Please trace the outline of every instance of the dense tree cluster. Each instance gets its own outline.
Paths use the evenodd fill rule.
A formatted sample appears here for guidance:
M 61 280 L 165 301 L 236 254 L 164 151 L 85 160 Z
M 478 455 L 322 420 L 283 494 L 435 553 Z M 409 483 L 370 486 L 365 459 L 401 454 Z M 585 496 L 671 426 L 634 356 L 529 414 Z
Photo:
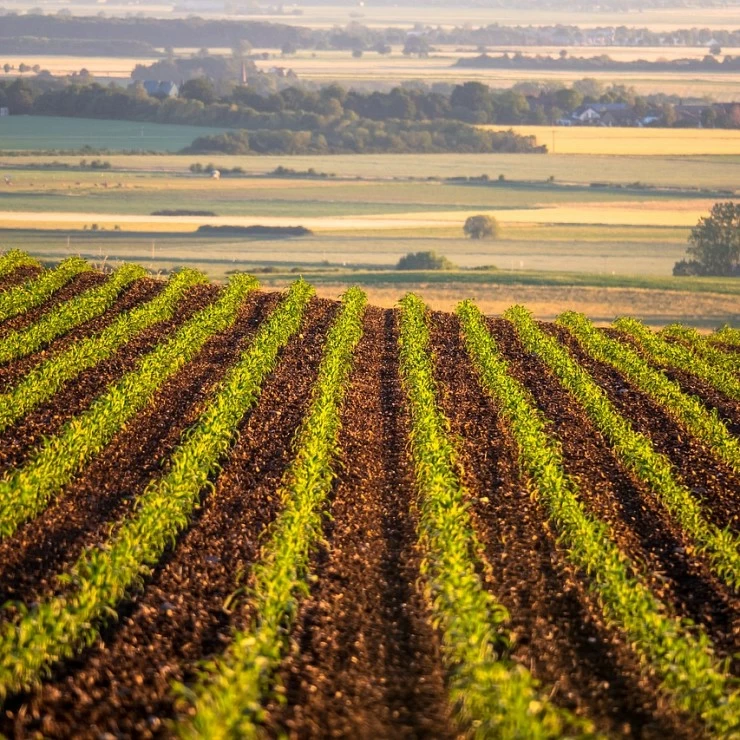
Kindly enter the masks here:
M 473 119 L 470 110 L 462 116 L 455 115 L 445 96 L 430 96 L 430 106 L 424 107 L 424 96 L 416 93 L 407 99 L 401 90 L 375 97 L 350 93 L 335 85 L 314 92 L 294 87 L 264 97 L 245 87 L 236 87 L 230 96 L 217 98 L 213 85 L 205 77 L 187 81 L 181 90 L 186 97 L 162 99 L 148 95 L 139 82 L 128 90 L 91 84 L 70 84 L 62 86 L 55 83 L 20 80 L 0 84 L 0 106 L 9 106 L 13 114 L 29 114 L 126 120 L 225 127 L 236 130 L 217 136 L 200 137 L 193 145 L 191 152 L 262 153 L 384 152 L 546 152 L 546 148 L 535 145 L 534 139 L 507 132 L 493 132 L 472 127 L 462 119 Z M 379 106 L 366 106 L 366 96 Z
M 379 130 L 373 122 L 388 124 L 395 122 L 426 124 L 415 129 L 430 131 L 430 126 L 453 122 L 469 124 L 535 125 L 552 124 L 585 105 L 619 103 L 636 117 L 653 114 L 660 125 L 674 126 L 740 127 L 740 104 L 716 106 L 697 122 L 681 120 L 676 114 L 675 99 L 662 95 L 640 97 L 632 90 L 619 85 L 605 89 L 594 81 L 584 80 L 569 88 L 523 83 L 509 90 L 494 90 L 477 81 L 448 87 L 449 93 L 423 87 L 398 87 L 386 92 L 351 92 L 335 84 L 315 89 L 294 85 L 276 92 L 264 93 L 264 85 L 239 86 L 198 76 L 186 81 L 180 91 L 180 97 L 160 98 L 149 96 L 139 81 L 127 89 L 88 82 L 33 78 L 0 83 L 0 106 L 8 106 L 12 113 L 129 120 L 270 131 L 298 131 L 319 134 L 346 128 Z
M 418 122 L 390 121 L 382 122 L 365 119 L 337 121 L 318 130 L 239 130 L 197 138 L 184 153 L 220 153 L 236 155 L 251 154 L 382 153 L 440 153 L 447 152 L 470 153 L 514 153 L 545 152 L 546 148 L 537 146 L 532 137 L 525 137 L 510 132 L 496 132 L 483 130 L 455 121 L 440 121 Z

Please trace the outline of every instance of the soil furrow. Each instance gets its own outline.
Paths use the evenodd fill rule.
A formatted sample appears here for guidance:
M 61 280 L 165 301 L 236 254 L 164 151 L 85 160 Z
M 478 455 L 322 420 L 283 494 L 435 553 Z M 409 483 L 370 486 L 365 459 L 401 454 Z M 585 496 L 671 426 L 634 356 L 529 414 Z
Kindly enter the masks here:
M 719 416 L 732 434 L 740 437 L 740 401 L 730 398 L 706 382 L 687 372 L 672 368 L 662 368 L 665 375 L 680 386 L 683 392 L 697 397 L 708 410 L 716 409 Z
M 30 355 L 0 367 L 0 392 L 6 392 L 35 366 L 66 349 L 76 341 L 99 332 L 113 322 L 117 316 L 149 301 L 159 294 L 164 286 L 163 282 L 147 278 L 141 278 L 123 290 L 121 295 L 114 305 L 105 312 L 102 316 L 82 324 L 66 334 L 53 341 L 46 347 L 41 350 Z
M 588 590 L 583 577 L 565 560 L 541 506 L 532 498 L 518 468 L 516 446 L 492 399 L 482 390 L 462 340 L 456 317 L 433 313 L 432 338 L 443 409 L 450 420 L 452 432 L 457 436 L 460 462 L 471 497 L 472 512 L 491 567 L 488 586 L 498 601 L 509 609 L 515 644 L 512 656 L 551 689 L 549 695 L 552 701 L 592 718 L 602 731 L 636 737 L 696 737 L 700 730 L 673 714 L 656 690 L 655 684 L 641 673 L 638 662 L 621 635 L 605 626 L 597 601 Z
M 688 372 L 675 368 L 669 367 L 657 362 L 629 335 L 615 329 L 602 329 L 608 337 L 629 345 L 633 349 L 654 368 L 660 370 L 671 380 L 677 383 L 684 393 L 695 395 L 708 410 L 715 409 L 732 434 L 740 436 L 740 402 L 728 397 L 709 383 Z M 672 341 L 689 349 L 688 345 L 680 343 L 677 339 Z
M 724 342 L 715 342 L 711 344 L 714 348 L 722 351 L 726 353 L 734 356 L 740 354 L 740 348 L 739 346 Z
M 550 324 L 540 324 L 541 328 L 556 338 L 568 348 L 574 358 L 603 389 L 620 414 L 629 419 L 635 430 L 649 437 L 657 451 L 663 454 L 671 461 L 678 476 L 692 491 L 698 500 L 702 502 L 707 517 L 720 527 L 731 526 L 736 532 L 740 530 L 740 477 L 714 455 L 710 449 L 683 429 L 670 414 L 646 394 L 640 391 L 616 370 L 609 365 L 592 359 L 580 346 L 575 338 L 564 328 Z
M 217 482 L 215 491 L 206 497 L 195 522 L 155 571 L 145 589 L 123 608 L 120 621 L 105 630 L 100 641 L 77 660 L 60 667 L 50 681 L 28 696 L 17 698 L 7 708 L 0 730 L 20 738 L 40 731 L 47 737 L 69 738 L 136 737 L 167 736 L 166 721 L 176 713 L 171 686 L 173 680 L 191 681 L 200 660 L 227 647 L 230 629 L 244 627 L 247 610 L 237 608 L 239 592 L 258 553 L 260 535 L 279 507 L 277 485 L 293 454 L 292 439 L 306 409 L 317 371 L 326 332 L 337 311 L 337 304 L 313 298 L 301 331 L 286 347 L 276 371 L 269 377 L 256 408 L 246 419 L 237 442 Z
M 275 300 L 275 296 L 262 294 L 248 300 L 233 328 L 211 339 L 193 361 L 163 386 L 149 405 L 118 434 L 104 452 L 87 467 L 83 475 L 66 489 L 41 516 L 25 525 L 12 537 L 0 543 L 0 603 L 9 598 L 31 601 L 41 597 L 54 584 L 54 575 L 75 559 L 83 547 L 103 539 L 109 531 L 109 522 L 118 519 L 127 512 L 150 478 L 155 477 L 179 440 L 183 430 L 195 420 L 210 390 L 252 335 Z
M 67 283 L 45 300 L 42 304 L 19 315 L 8 319 L 0 323 L 0 337 L 11 331 L 24 329 L 32 324 L 55 307 L 89 289 L 101 285 L 108 279 L 107 275 L 94 271 L 88 271 L 76 275 Z
M 664 509 L 646 487 L 624 469 L 604 438 L 595 428 L 578 402 L 559 382 L 541 360 L 524 349 L 513 326 L 505 320 L 489 320 L 488 325 L 511 369 L 512 375 L 529 389 L 539 407 L 550 421 L 561 444 L 566 471 L 578 480 L 584 503 L 594 515 L 608 523 L 615 541 L 641 568 L 653 592 L 672 607 L 676 613 L 689 618 L 705 627 L 723 656 L 731 656 L 740 649 L 740 600 L 714 576 L 702 560 L 691 555 L 692 545 L 678 526 L 672 523 Z
M 64 423 L 87 408 L 109 385 L 135 368 L 144 355 L 167 338 L 199 310 L 205 307 L 215 299 L 218 290 L 211 286 L 193 286 L 178 306 L 172 319 L 157 324 L 147 329 L 135 337 L 111 357 L 95 366 L 84 371 L 72 381 L 68 383 L 46 403 L 41 405 L 11 427 L 0 433 L 0 470 L 21 465 L 32 451 L 43 439 L 59 431 Z
M 9 288 L 14 287 L 39 276 L 42 272 L 42 268 L 29 265 L 17 268 L 0 279 L 0 292 L 7 290 Z
M 287 731 L 294 738 L 342 737 L 363 738 L 453 738 L 444 686 L 444 677 L 436 636 L 430 625 L 424 601 L 415 586 L 420 574 L 411 509 L 414 493 L 413 467 L 403 441 L 408 439 L 408 418 L 399 376 L 397 313 L 368 307 L 364 323 L 365 333 L 357 348 L 351 383 L 345 401 L 340 439 L 341 467 L 331 507 L 331 517 L 325 528 L 326 545 L 318 552 L 313 570 L 320 577 L 302 611 L 293 638 L 293 649 L 281 668 L 281 680 L 288 705 L 272 705 L 269 722 L 274 732 Z

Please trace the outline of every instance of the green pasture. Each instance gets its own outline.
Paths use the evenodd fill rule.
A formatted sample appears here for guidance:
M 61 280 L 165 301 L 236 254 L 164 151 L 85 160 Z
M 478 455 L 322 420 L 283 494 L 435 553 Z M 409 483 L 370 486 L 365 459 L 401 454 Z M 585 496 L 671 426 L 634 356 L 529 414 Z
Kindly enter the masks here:
M 633 234 L 626 228 L 603 228 L 601 241 L 592 241 L 598 230 L 573 226 L 559 229 L 552 227 L 529 227 L 512 238 L 475 242 L 457 236 L 445 238 L 381 236 L 358 236 L 350 237 L 322 235 L 297 239 L 255 239 L 201 236 L 176 233 L 90 232 L 59 230 L 1 230 L 0 237 L 2 248 L 19 247 L 47 259 L 59 259 L 70 254 L 78 254 L 97 261 L 141 261 L 156 270 L 192 264 L 199 265 L 215 278 L 222 278 L 229 269 L 255 270 L 272 269 L 286 272 L 290 270 L 357 269 L 389 270 L 408 252 L 433 250 L 443 254 L 460 267 L 468 269 L 495 266 L 501 271 L 544 271 L 601 274 L 604 279 L 620 281 L 629 276 L 640 275 L 649 280 L 670 277 L 673 263 L 684 256 L 686 231 L 667 229 L 635 229 Z M 448 273 L 438 273 L 434 280 L 448 280 Z M 687 285 L 681 279 L 676 285 Z
M 156 210 L 173 209 L 210 210 L 219 216 L 248 215 L 297 217 L 320 216 L 360 216 L 370 214 L 460 210 L 523 209 L 568 203 L 637 202 L 645 200 L 675 201 L 713 196 L 707 193 L 608 188 L 540 182 L 494 182 L 487 184 L 459 184 L 435 181 L 379 181 L 287 180 L 263 186 L 258 182 L 237 178 L 214 181 L 207 176 L 157 173 L 145 174 L 111 170 L 72 172 L 61 170 L 23 170 L 3 168 L 3 175 L 11 180 L 11 186 L 0 186 L 0 210 L 150 215 Z
M 32 116 L 8 116 L 0 119 L 0 151 L 40 151 L 44 150 L 77 151 L 87 147 L 120 151 L 137 151 L 176 152 L 189 145 L 196 137 L 221 132 L 225 129 L 177 125 L 75 118 Z
M 379 180 L 466 177 L 473 177 L 485 174 L 495 180 L 500 174 L 510 181 L 544 181 L 553 176 L 557 183 L 573 183 L 587 186 L 595 182 L 627 185 L 638 182 L 661 187 L 686 187 L 736 190 L 740 181 L 740 156 L 670 156 L 518 154 L 393 154 L 317 155 L 308 156 L 146 155 L 103 155 L 115 169 L 140 173 L 187 173 L 190 165 L 211 163 L 220 168 L 243 167 L 248 174 L 263 175 L 280 166 L 306 172 L 310 167 L 319 172 L 328 172 L 344 178 L 358 177 Z M 79 164 L 80 156 L 13 155 L 0 151 L 0 166 L 12 168 L 20 164 L 56 161 L 74 165 Z

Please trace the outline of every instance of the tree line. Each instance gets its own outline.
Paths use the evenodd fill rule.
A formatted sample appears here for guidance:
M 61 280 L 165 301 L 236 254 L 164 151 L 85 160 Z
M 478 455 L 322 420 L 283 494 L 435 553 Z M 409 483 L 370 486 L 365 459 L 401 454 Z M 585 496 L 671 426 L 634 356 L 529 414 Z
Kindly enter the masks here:
M 525 55 L 520 53 L 510 54 L 506 53 L 494 56 L 486 54 L 471 58 L 461 58 L 454 65 L 461 68 L 546 70 L 553 71 L 565 70 L 583 72 L 611 71 L 616 72 L 701 72 L 734 73 L 740 71 L 740 56 L 726 55 L 721 63 L 717 58 L 721 50 L 716 54 L 707 54 L 702 59 L 692 58 L 658 61 L 639 60 L 617 61 L 605 54 L 588 57 L 571 57 L 565 51 L 556 57 L 548 55 Z
M 422 39 L 421 52 L 426 53 L 436 45 L 461 44 L 479 46 L 510 44 L 522 46 L 550 45 L 675 46 L 708 46 L 712 41 L 727 47 L 740 47 L 740 29 L 728 30 L 693 28 L 662 30 L 622 26 L 591 28 L 564 25 L 548 26 L 507 26 L 492 24 L 488 26 L 445 28 L 417 24 L 411 36 L 405 28 L 369 28 L 358 22 L 330 29 L 311 29 L 291 25 L 258 21 L 210 20 L 195 17 L 175 19 L 77 17 L 6 13 L 2 18 L 0 52 L 9 50 L 3 45 L 13 44 L 14 53 L 29 53 L 43 41 L 46 53 L 74 53 L 83 41 L 107 44 L 108 53 L 124 53 L 116 47 L 120 42 L 135 42 L 152 54 L 165 43 L 174 47 L 235 47 L 244 43 L 261 48 L 361 50 L 385 53 L 390 45 L 406 45 L 410 39 Z
M 552 124 L 586 104 L 599 103 L 623 103 L 638 116 L 652 112 L 662 116 L 662 125 L 683 125 L 671 115 L 672 99 L 666 96 L 639 96 L 621 85 L 605 89 L 587 80 L 569 87 L 543 87 L 524 85 L 508 90 L 495 90 L 477 81 L 452 86 L 448 94 L 423 87 L 415 88 L 397 87 L 388 92 L 358 92 L 333 84 L 314 89 L 296 85 L 267 94 L 250 86 L 215 83 L 204 76 L 185 81 L 178 97 L 159 98 L 149 95 L 139 81 L 126 88 L 113 85 L 105 87 L 94 82 L 41 78 L 26 78 L 0 82 L 0 107 L 9 107 L 12 115 L 26 114 L 127 120 L 266 131 L 288 131 L 326 134 L 341 130 L 383 130 L 378 124 L 392 125 L 394 133 L 407 129 L 411 133 L 445 133 L 447 151 L 469 151 L 471 138 L 485 151 L 498 144 L 480 131 L 468 131 L 462 124 L 537 125 Z M 740 123 L 740 104 L 721 106 L 717 114 L 703 122 L 704 126 L 737 127 Z M 523 150 L 531 150 L 533 146 L 519 141 Z M 454 137 L 466 141 L 458 149 Z
M 127 89 L 89 84 L 68 84 L 60 87 L 57 81 L 18 79 L 9 83 L 0 82 L 0 107 L 10 107 L 12 113 L 212 126 L 235 129 L 221 135 L 200 137 L 188 152 L 261 153 L 299 154 L 303 153 L 420 152 L 546 152 L 546 147 L 536 145 L 535 139 L 508 132 L 495 132 L 477 128 L 465 122 L 440 116 L 434 120 L 413 115 L 414 111 L 391 107 L 379 119 L 363 116 L 343 104 L 350 93 L 333 85 L 316 93 L 292 87 L 267 97 L 254 94 L 248 87 L 236 87 L 231 95 L 211 102 L 207 79 L 201 78 L 186 82 L 182 89 L 194 97 L 158 99 L 147 94 L 139 83 Z

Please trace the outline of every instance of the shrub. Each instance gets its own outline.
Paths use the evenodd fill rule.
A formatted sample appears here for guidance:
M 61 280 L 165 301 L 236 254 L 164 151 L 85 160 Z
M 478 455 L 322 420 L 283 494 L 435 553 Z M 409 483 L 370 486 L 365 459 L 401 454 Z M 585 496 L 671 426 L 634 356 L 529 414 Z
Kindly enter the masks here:
M 433 251 L 420 251 L 422 252 L 409 253 L 400 259 L 396 267 L 399 270 L 447 270 L 454 269 L 456 266 L 445 257 Z

